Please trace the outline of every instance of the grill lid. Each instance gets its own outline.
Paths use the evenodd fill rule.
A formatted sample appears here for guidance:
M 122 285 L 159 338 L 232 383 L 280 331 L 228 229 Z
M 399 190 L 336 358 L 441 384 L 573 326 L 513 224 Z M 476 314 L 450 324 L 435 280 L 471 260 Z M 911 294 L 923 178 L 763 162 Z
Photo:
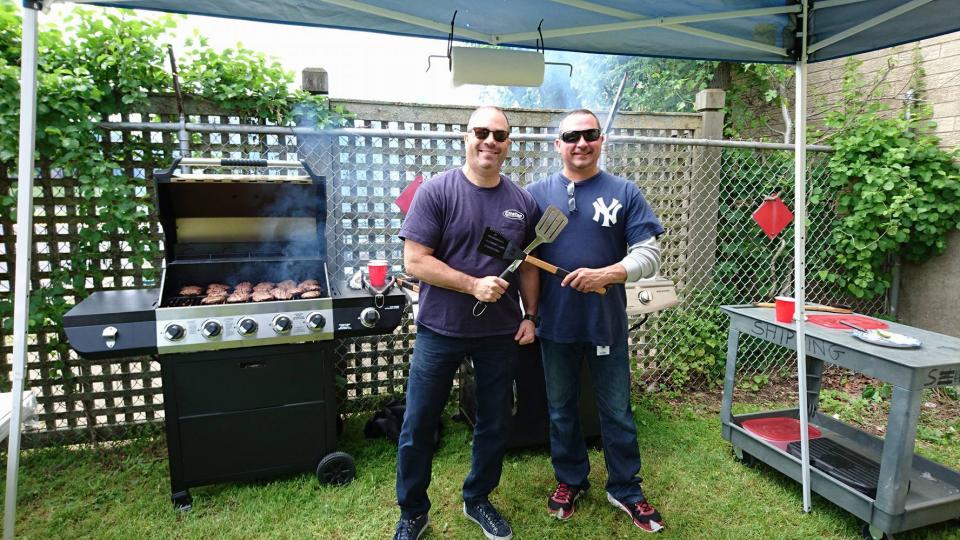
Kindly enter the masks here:
M 260 259 L 274 257 L 319 257 L 325 260 L 326 191 L 325 178 L 315 174 L 304 161 L 289 161 L 193 158 L 177 158 L 169 168 L 154 171 L 159 219 L 163 229 L 167 262 L 221 259 Z M 274 171 L 304 170 L 308 174 L 237 174 L 231 171 L 218 174 L 174 172 L 187 167 L 206 169 L 227 168 L 246 170 L 268 168 Z

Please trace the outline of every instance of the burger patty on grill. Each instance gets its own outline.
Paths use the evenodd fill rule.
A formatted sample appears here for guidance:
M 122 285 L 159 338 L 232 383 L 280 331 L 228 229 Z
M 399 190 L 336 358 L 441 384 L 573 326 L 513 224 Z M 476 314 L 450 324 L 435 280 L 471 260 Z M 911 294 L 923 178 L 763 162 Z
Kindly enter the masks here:
M 201 300 L 201 304 L 206 305 L 223 303 L 227 297 L 225 294 L 213 294 L 207 296 Z
M 310 290 L 305 292 L 304 291 L 301 295 L 302 300 L 303 299 L 318 298 L 321 296 L 321 292 L 318 290 Z
M 202 290 L 200 286 L 183 286 L 179 292 L 179 296 L 196 296 L 200 294 Z
M 270 291 L 271 296 L 278 300 L 289 300 L 293 298 L 293 294 L 289 289 L 283 288 L 278 287 Z
M 269 292 L 263 291 L 257 291 L 256 288 L 252 294 L 251 299 L 255 302 L 260 302 L 272 300 L 274 299 L 273 295 Z
M 235 291 L 226 298 L 226 303 L 241 303 L 249 301 L 251 298 L 251 293 L 247 292 Z

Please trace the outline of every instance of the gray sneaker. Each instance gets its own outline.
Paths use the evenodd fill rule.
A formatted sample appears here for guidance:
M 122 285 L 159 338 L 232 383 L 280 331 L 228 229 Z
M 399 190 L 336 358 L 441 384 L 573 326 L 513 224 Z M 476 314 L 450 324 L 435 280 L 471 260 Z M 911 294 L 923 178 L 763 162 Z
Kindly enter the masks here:
M 464 513 L 466 517 L 479 525 L 488 540 L 512 540 L 512 530 L 509 524 L 488 500 L 484 500 L 477 502 L 464 502 Z
M 426 529 L 429 522 L 428 515 L 424 514 L 414 518 L 401 518 L 398 522 L 393 540 L 416 540 L 420 538 Z

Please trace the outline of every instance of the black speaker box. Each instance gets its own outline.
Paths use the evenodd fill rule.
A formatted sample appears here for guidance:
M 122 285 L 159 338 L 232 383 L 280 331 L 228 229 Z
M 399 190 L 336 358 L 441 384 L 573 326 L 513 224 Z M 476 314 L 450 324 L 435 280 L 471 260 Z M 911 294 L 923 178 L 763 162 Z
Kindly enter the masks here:
M 539 342 L 535 342 L 529 345 L 521 346 L 515 369 L 508 444 L 509 449 L 545 445 L 549 445 L 549 420 L 542 360 Z M 582 366 L 579 410 L 581 414 L 581 429 L 589 444 L 595 444 L 600 436 L 599 418 L 588 368 L 585 361 Z M 459 377 L 459 411 L 470 426 L 475 426 L 477 404 L 476 399 L 476 387 L 472 361 L 468 356 L 461 365 Z

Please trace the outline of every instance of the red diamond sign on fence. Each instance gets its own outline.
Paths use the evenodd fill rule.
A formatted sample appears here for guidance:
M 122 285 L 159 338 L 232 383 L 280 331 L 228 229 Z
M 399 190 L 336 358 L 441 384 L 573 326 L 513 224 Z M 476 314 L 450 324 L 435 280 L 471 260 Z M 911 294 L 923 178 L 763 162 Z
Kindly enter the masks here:
M 790 210 L 776 193 L 766 197 L 764 201 L 752 215 L 753 218 L 770 239 L 774 238 L 788 225 L 792 222 L 794 216 Z

